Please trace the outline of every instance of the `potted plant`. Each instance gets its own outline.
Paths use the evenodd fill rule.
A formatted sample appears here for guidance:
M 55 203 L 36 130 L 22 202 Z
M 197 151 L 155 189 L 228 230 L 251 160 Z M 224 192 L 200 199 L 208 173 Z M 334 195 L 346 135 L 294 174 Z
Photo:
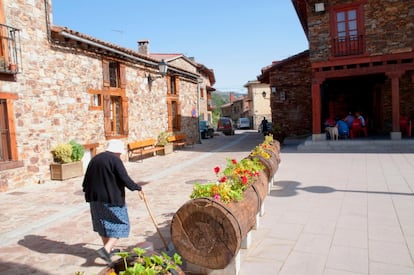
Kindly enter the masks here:
M 62 143 L 55 146 L 51 151 L 53 158 L 54 163 L 50 164 L 51 176 L 51 180 L 64 180 L 70 178 L 81 176 L 83 173 L 83 166 L 81 161 L 84 154 L 84 147 L 80 144 L 73 140 L 68 143 Z
M 173 152 L 173 143 L 169 142 L 168 138 L 172 135 L 171 134 L 170 132 L 162 131 L 158 136 L 156 145 L 159 146 L 164 147 L 164 151 L 160 153 L 164 155 L 165 155 L 169 154 Z
M 121 258 L 114 262 L 111 266 L 107 267 L 98 274 L 101 275 L 141 275 L 164 274 L 172 274 L 185 275 L 180 266 L 182 262 L 181 256 L 176 253 L 171 257 L 164 252 L 160 254 L 154 252 L 148 253 L 145 249 L 139 248 L 135 248 L 132 250 L 136 253 L 122 252 L 117 253 Z
M 281 144 L 283 144 L 283 142 L 286 137 L 286 133 L 285 129 L 282 125 L 278 124 L 275 124 L 273 127 L 273 136 L 274 140 L 280 141 L 278 142 Z

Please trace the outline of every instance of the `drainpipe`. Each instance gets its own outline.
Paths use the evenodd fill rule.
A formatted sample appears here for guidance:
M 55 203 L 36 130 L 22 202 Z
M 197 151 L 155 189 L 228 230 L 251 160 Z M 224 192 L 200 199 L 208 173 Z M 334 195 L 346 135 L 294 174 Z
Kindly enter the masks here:
M 199 144 L 203 143 L 201 141 L 200 124 L 200 87 L 202 82 L 203 82 L 202 78 L 198 78 L 197 81 L 197 120 L 198 138 L 198 144 Z

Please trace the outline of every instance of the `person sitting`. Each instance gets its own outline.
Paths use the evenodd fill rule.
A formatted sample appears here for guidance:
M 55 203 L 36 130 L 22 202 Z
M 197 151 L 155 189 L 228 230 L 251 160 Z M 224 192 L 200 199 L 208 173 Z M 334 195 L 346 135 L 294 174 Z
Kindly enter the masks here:
M 349 136 L 349 128 L 347 124 L 344 120 L 339 119 L 337 122 L 336 126 L 338 129 L 339 138 L 348 138 Z

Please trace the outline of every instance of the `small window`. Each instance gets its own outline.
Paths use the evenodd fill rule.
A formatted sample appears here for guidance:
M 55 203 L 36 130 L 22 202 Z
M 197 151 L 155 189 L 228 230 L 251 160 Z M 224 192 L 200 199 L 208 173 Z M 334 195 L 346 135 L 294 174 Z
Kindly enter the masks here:
M 92 110 L 102 110 L 103 106 L 103 99 L 102 92 L 99 90 L 89 90 L 88 92 L 90 95 L 90 104 L 89 109 Z

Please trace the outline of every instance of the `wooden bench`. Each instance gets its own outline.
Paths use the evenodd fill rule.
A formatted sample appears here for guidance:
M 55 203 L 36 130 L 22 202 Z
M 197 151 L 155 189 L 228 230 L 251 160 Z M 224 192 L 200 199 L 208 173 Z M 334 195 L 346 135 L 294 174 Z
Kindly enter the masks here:
M 128 144 L 128 153 L 129 161 L 133 160 L 136 154 L 140 155 L 139 156 L 139 160 L 143 161 L 143 155 L 145 155 L 151 153 L 154 155 L 159 151 L 163 151 L 164 149 L 163 147 L 157 146 L 156 145 L 156 140 L 152 138 L 140 141 L 136 141 L 129 143 Z
M 187 138 L 185 134 L 179 133 L 181 134 L 177 134 L 169 136 L 168 139 L 169 142 L 173 143 L 174 148 L 179 147 L 183 147 L 187 145 L 192 145 L 195 143 L 193 142 L 187 141 Z

